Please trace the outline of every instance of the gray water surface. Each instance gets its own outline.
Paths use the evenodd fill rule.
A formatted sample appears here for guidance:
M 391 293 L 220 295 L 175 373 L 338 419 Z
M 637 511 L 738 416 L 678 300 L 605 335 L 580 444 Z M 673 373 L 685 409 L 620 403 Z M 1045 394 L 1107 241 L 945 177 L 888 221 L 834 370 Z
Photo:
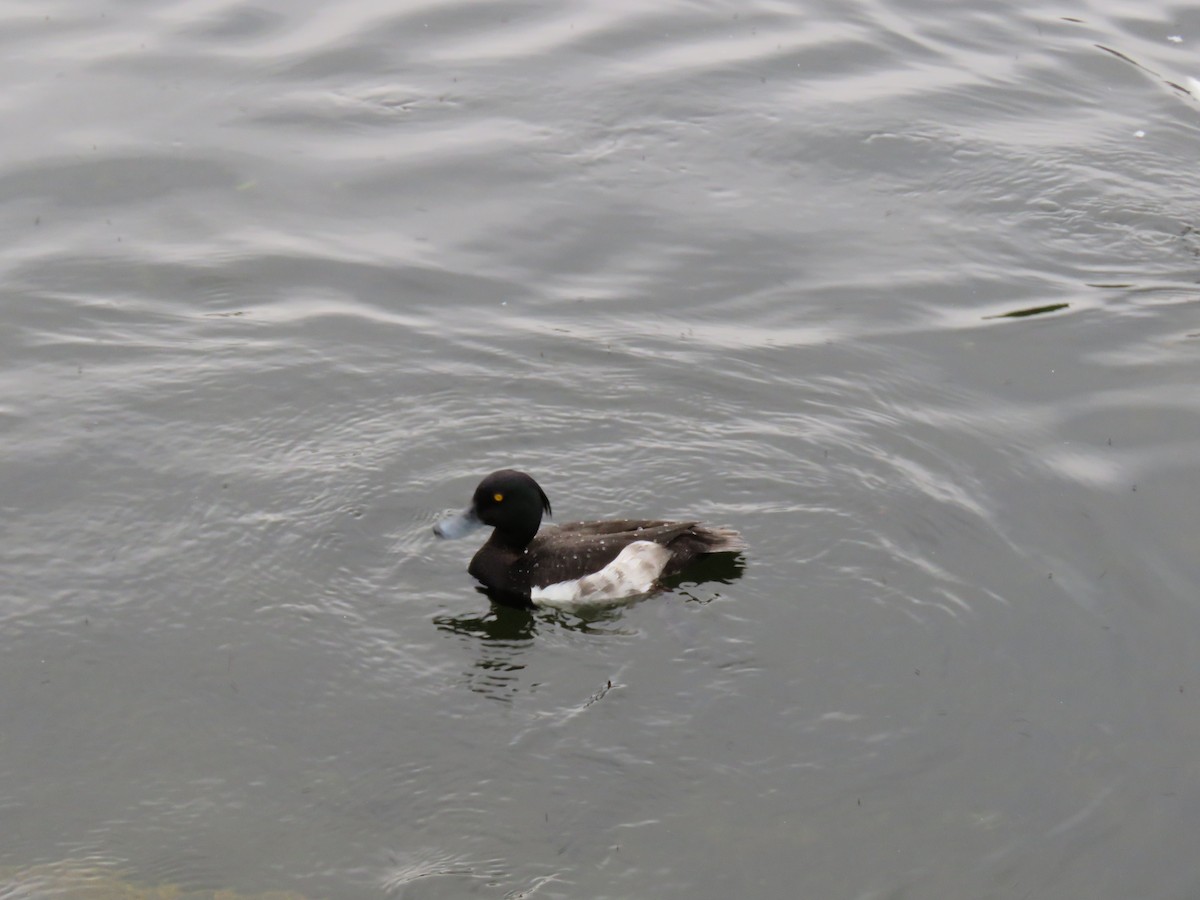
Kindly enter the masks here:
M 1200 11 L 1187 5 L 1106 0 L 1069 5 L 917 2 L 571 3 L 62 2 L 0 5 L 0 228 L 0 898 L 793 898 L 1194 898 L 1200 890 L 1200 513 L 1200 239 L 1195 170 L 1200 136 Z M 466 501 L 479 476 L 506 465 L 533 472 L 563 520 L 609 516 L 698 517 L 740 529 L 752 547 L 736 577 L 688 581 L 640 602 L 584 616 L 493 608 L 464 571 L 475 544 L 436 541 L 429 525 Z

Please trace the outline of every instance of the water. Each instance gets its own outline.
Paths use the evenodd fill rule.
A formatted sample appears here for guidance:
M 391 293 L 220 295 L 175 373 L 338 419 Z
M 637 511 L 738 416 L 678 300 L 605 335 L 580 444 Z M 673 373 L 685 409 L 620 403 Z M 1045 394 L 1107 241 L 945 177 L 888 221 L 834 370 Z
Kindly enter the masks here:
M 522 897 L 1189 898 L 1199 889 L 1197 776 L 1200 376 L 1195 189 L 1199 15 L 1192 7 L 1109 1 L 1060 8 L 866 1 L 846 4 L 384 3 L 4 4 L 0 390 L 0 896 Z M 741 529 L 752 547 L 739 578 L 697 582 L 589 617 L 491 608 L 464 573 L 473 545 L 435 541 L 428 526 L 501 465 L 533 471 L 562 518 L 695 515 Z

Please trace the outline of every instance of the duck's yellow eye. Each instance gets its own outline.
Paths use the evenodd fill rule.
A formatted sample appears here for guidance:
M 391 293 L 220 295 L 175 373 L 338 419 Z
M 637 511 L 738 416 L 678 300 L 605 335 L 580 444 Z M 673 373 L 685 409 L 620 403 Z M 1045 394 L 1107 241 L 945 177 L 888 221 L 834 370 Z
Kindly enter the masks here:
M 497 502 L 502 502 L 504 498 L 504 494 L 498 492 L 493 495 L 493 499 Z

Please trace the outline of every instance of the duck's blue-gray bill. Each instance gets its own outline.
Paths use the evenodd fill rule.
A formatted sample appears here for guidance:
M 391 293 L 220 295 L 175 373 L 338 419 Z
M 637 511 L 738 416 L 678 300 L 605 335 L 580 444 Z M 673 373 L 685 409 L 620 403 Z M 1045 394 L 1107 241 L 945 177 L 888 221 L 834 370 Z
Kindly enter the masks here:
M 439 537 L 449 539 L 459 538 L 475 530 L 483 525 L 472 507 L 459 514 L 448 518 L 439 522 L 433 526 L 433 533 Z

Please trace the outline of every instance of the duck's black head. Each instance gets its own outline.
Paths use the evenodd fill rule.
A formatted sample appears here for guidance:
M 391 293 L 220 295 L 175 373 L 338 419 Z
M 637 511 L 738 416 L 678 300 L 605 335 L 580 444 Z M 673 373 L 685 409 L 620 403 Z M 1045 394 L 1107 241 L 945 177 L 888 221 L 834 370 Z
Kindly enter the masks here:
M 439 537 L 450 538 L 460 537 L 483 525 L 492 526 L 495 530 L 493 538 L 511 546 L 525 547 L 539 529 L 543 513 L 551 515 L 551 505 L 545 493 L 530 475 L 516 470 L 506 469 L 494 472 L 484 478 L 475 489 L 471 504 L 464 512 L 436 524 L 433 530 Z

